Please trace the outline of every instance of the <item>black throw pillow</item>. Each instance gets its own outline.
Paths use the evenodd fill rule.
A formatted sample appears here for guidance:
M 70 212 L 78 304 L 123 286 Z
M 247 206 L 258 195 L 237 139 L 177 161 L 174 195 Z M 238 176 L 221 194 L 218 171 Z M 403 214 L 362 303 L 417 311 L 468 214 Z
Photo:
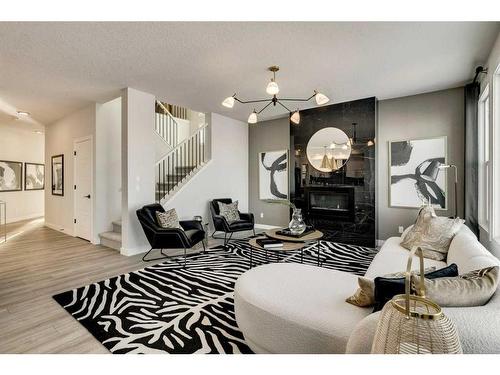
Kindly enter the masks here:
M 380 311 L 388 301 L 392 299 L 393 296 L 405 293 L 405 278 L 395 278 L 377 277 L 373 280 L 375 285 L 374 292 L 374 300 L 375 298 L 374 312 Z M 452 264 L 444 268 L 431 272 L 425 274 L 425 278 L 429 279 L 433 279 L 445 277 L 454 277 L 458 276 L 458 268 L 456 264 Z

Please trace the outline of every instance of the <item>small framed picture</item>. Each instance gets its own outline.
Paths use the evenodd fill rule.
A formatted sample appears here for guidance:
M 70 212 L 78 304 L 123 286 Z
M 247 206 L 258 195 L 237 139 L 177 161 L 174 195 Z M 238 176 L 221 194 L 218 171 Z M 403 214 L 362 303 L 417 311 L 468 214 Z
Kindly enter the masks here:
M 61 155 L 56 155 L 51 157 L 52 181 L 52 195 L 64 196 L 64 154 L 59 154 Z
M 0 192 L 22 191 L 22 162 L 0 160 Z
M 44 164 L 32 163 L 27 163 L 26 161 L 25 166 L 24 188 L 26 191 L 33 190 L 43 190 L 45 183 L 45 173 Z

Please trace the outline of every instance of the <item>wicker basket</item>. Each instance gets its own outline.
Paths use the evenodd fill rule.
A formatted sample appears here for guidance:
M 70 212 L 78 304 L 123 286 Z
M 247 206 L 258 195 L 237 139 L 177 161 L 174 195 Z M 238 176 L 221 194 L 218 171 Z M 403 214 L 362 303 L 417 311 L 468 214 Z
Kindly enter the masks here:
M 461 354 L 462 350 L 454 323 L 443 313 L 439 305 L 425 298 L 424 269 L 424 263 L 421 248 L 415 248 L 411 251 L 408 261 L 405 279 L 405 294 L 397 295 L 385 305 L 382 311 L 372 346 L 372 353 L 379 354 Z M 412 258 L 416 252 L 420 258 L 420 275 L 419 296 L 410 294 L 410 281 Z

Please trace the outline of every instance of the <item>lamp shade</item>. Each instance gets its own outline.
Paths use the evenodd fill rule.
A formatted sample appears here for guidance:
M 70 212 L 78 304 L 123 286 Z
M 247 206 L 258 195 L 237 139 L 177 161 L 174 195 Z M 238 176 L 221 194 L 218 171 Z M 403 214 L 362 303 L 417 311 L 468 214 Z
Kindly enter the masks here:
M 316 104 L 321 105 L 328 103 L 330 99 L 325 95 L 321 93 L 317 92 L 315 95 Z
M 298 124 L 300 123 L 300 114 L 298 110 L 296 111 L 292 114 L 290 119 L 293 123 Z
M 273 80 L 275 79 L 271 79 L 271 83 L 270 81 L 268 85 L 267 84 L 266 92 L 270 95 L 275 95 L 279 93 L 279 88 L 278 84 Z
M 233 108 L 235 100 L 233 96 L 231 96 L 224 99 L 224 101 L 222 103 L 223 106 L 229 108 Z
M 430 163 L 421 175 L 422 178 L 428 181 L 435 181 L 437 178 L 440 168 L 439 170 L 440 163 L 435 160 L 431 162 Z
M 251 113 L 248 118 L 248 123 L 253 124 L 257 123 L 257 114 L 255 111 Z

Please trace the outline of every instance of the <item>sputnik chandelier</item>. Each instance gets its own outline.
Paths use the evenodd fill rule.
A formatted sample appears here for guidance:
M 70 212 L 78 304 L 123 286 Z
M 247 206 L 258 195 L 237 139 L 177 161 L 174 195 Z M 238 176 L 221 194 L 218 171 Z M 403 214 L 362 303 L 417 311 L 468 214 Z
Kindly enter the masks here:
M 272 66 L 267 69 L 272 72 L 273 76 L 267 86 L 266 90 L 267 94 L 271 95 L 272 99 L 263 99 L 244 101 L 237 98 L 236 94 L 226 98 L 222 103 L 222 105 L 228 108 L 233 108 L 235 101 L 236 101 L 242 104 L 257 103 L 267 103 L 263 108 L 258 111 L 255 108 L 248 118 L 248 123 L 253 124 L 257 122 L 257 116 L 272 104 L 275 106 L 278 104 L 287 110 L 291 114 L 290 119 L 293 123 L 298 124 L 300 123 L 300 114 L 298 108 L 294 111 L 290 110 L 283 102 L 306 102 L 310 100 L 314 97 L 318 105 L 323 105 L 329 102 L 329 98 L 325 95 L 315 90 L 311 96 L 305 99 L 285 98 L 278 98 L 277 95 L 279 92 L 279 87 L 276 81 L 276 74 L 279 70 L 279 66 Z

